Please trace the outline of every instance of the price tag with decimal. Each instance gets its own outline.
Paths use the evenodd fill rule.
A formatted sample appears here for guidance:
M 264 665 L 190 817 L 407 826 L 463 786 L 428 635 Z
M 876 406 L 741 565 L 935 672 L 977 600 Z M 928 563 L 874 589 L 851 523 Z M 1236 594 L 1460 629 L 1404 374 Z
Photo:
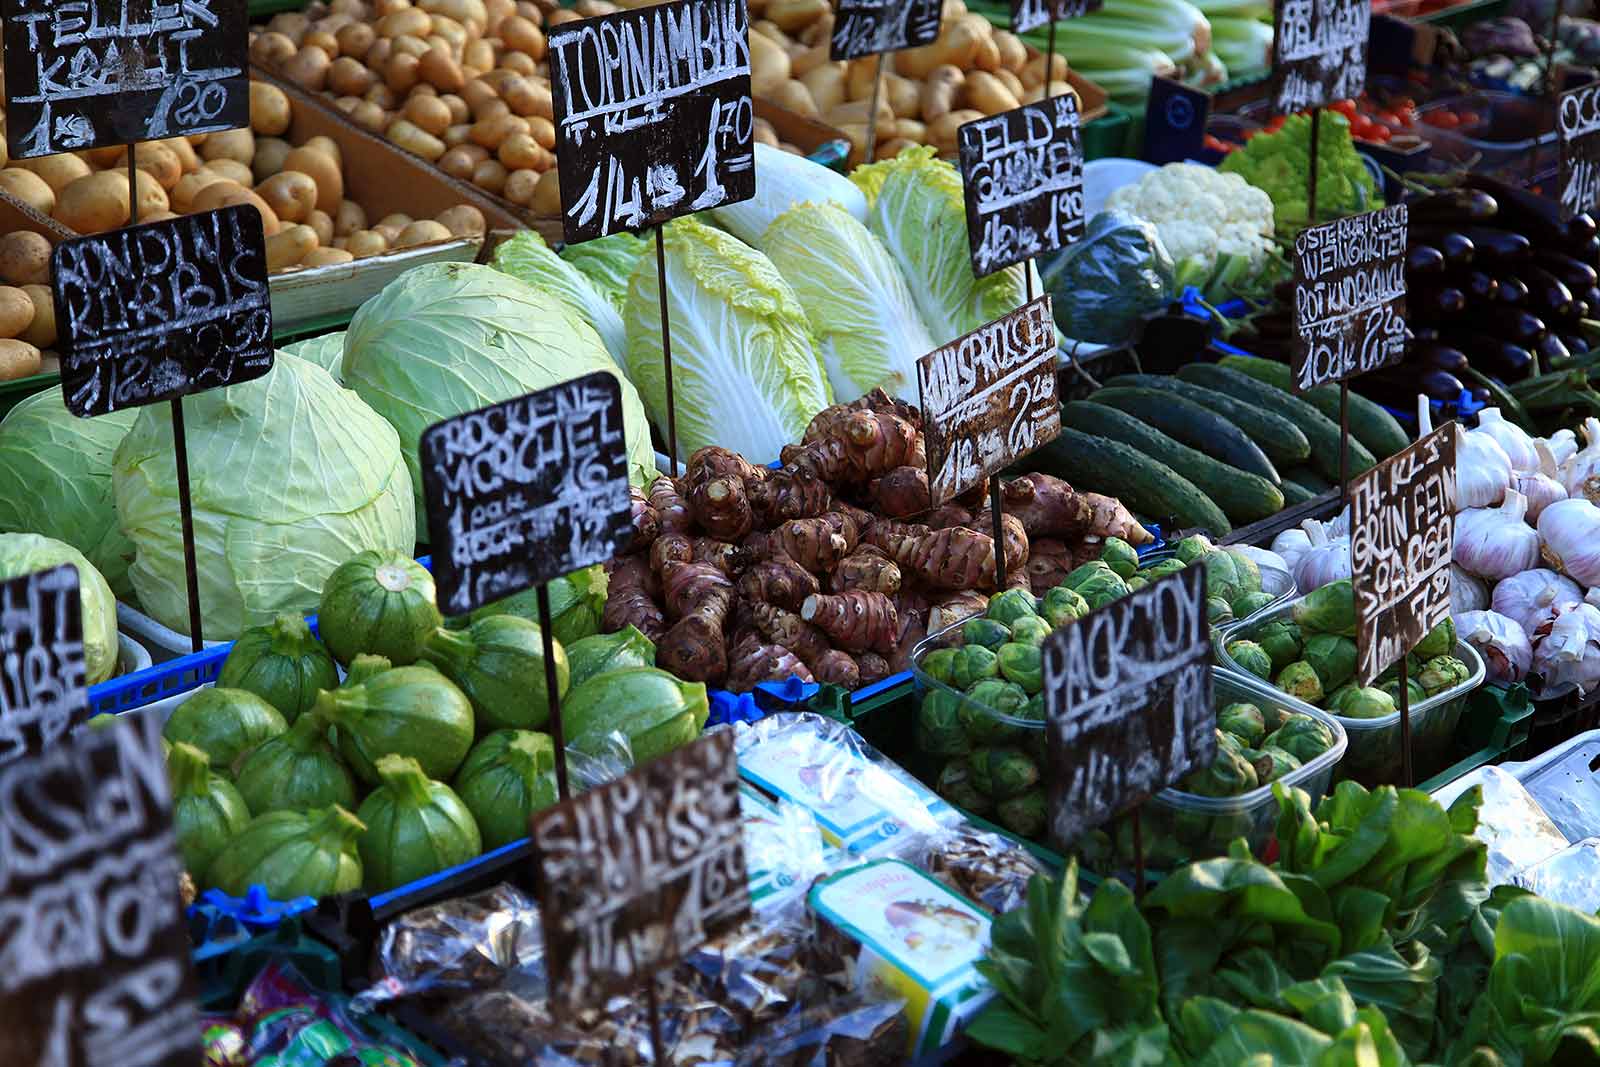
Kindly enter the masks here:
M 164 3 L 153 0 L 3 0 L 7 135 L 10 158 L 16 159 L 234 129 L 249 125 L 248 30 L 246 0 L 186 0 Z
M 1287 115 L 1357 97 L 1364 91 L 1372 14 L 1368 0 L 1280 0 L 1275 9 L 1272 82 L 1272 99 L 1277 113 Z
M 891 52 L 931 44 L 939 36 L 942 10 L 941 0 L 838 0 L 830 40 L 830 60 L 838 61 Z
M 755 188 L 749 33 L 746 0 L 678 0 L 668 3 L 565 23 L 550 30 L 549 54 L 565 241 L 571 245 L 621 231 L 637 231 L 681 216 L 752 198 Z
M 1590 212 L 1600 205 L 1600 83 L 1592 83 L 1561 94 L 1558 101 L 1557 118 L 1560 166 L 1560 206 L 1565 217 Z
M 1061 426 L 1056 373 L 1057 351 L 1050 298 L 1046 295 L 922 357 L 918 363 L 919 400 L 923 414 L 930 492 L 934 507 L 944 503 L 1059 436 Z
M 1340 381 L 1402 361 L 1406 348 L 1405 308 L 1408 207 L 1404 204 L 1303 229 L 1296 237 L 1294 252 L 1294 307 L 1296 338 L 1292 350 L 1292 380 L 1296 392 L 1305 392 L 1321 384 Z
M 963 179 L 967 225 L 974 274 L 980 278 L 1032 257 L 1053 252 L 1084 235 L 1083 161 L 1077 100 L 1073 94 L 1064 94 L 966 123 L 958 129 L 959 160 Z

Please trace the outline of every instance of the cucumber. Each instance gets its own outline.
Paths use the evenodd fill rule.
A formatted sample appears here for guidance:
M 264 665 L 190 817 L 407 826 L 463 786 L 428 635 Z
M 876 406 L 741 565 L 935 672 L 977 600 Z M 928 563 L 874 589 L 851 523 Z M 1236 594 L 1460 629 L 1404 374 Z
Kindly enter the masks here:
M 1179 368 L 1178 375 L 1185 380 L 1226 393 L 1240 400 L 1274 410 L 1297 424 L 1312 445 L 1312 465 L 1328 479 L 1340 478 L 1339 427 L 1312 405 L 1288 393 L 1239 371 L 1211 364 L 1193 363 Z M 1377 462 L 1357 437 L 1350 437 L 1350 472 L 1352 476 L 1370 470 Z
M 1315 498 L 1316 494 L 1299 484 L 1291 480 L 1285 472 L 1284 480 L 1279 488 L 1283 495 L 1286 507 L 1294 506 L 1308 501 Z
M 1258 475 L 1275 485 L 1280 481 L 1280 476 L 1262 450 L 1237 426 L 1224 417 L 1188 399 L 1160 390 L 1118 387 L 1102 389 L 1091 395 L 1094 402 L 1118 408 L 1136 417 L 1182 443 L 1211 455 L 1229 465 Z
M 1334 487 L 1332 483 L 1311 467 L 1300 466 L 1288 469 L 1282 472 L 1285 483 L 1292 482 L 1316 495 L 1325 492 Z
M 1411 442 L 1401 424 L 1382 406 L 1352 391 L 1349 396 L 1348 413 L 1351 434 L 1377 458 L 1387 458 L 1408 447 Z M 1264 358 L 1228 355 L 1219 362 L 1221 366 L 1242 372 L 1287 392 L 1292 392 L 1292 372 L 1288 365 Z M 1339 418 L 1339 388 L 1328 383 L 1299 396 L 1310 403 L 1336 424 Z
M 1256 475 L 1226 465 L 1173 439 L 1123 411 L 1089 401 L 1078 401 L 1063 405 L 1061 414 L 1062 424 L 1083 432 L 1116 440 L 1168 465 L 1207 495 L 1234 522 L 1247 523 L 1272 515 L 1283 508 L 1284 497 L 1279 488 Z
M 1175 519 L 1179 528 L 1199 527 L 1220 538 L 1233 529 L 1221 509 L 1192 483 L 1171 468 L 1118 441 L 1063 427 L 1058 437 L 1029 455 L 1013 470 L 1039 471 L 1067 479 L 1077 488 L 1117 497 L 1132 511 L 1162 524 Z
M 1302 431 L 1292 422 L 1257 406 L 1243 403 L 1230 396 L 1166 375 L 1129 374 L 1112 378 L 1107 385 L 1166 390 L 1195 402 L 1232 422 L 1256 443 L 1274 465 L 1290 465 L 1306 461 L 1310 455 L 1310 445 Z

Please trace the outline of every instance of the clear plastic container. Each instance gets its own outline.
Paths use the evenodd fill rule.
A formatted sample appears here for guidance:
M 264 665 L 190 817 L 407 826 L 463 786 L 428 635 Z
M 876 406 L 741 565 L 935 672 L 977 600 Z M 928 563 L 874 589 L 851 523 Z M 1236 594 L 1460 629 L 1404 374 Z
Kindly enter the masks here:
M 1414 777 L 1420 780 L 1427 776 L 1426 768 L 1442 763 L 1450 752 L 1456 729 L 1470 693 L 1486 680 L 1486 667 L 1477 650 L 1458 640 L 1453 656 L 1467 664 L 1471 673 L 1465 682 L 1414 704 L 1410 710 Z M 1398 783 L 1402 772 L 1400 712 L 1368 720 L 1324 712 L 1339 722 L 1349 736 L 1349 754 L 1339 767 L 1340 778 L 1351 778 L 1367 785 Z M 1293 602 L 1265 611 L 1247 621 L 1232 624 L 1215 633 L 1214 642 L 1218 664 L 1237 683 L 1262 696 L 1279 700 L 1294 711 L 1321 711 L 1239 667 L 1225 649 L 1234 640 L 1246 638 L 1267 622 L 1289 615 Z
M 1537 173 L 1556 164 L 1557 143 L 1553 111 L 1546 99 L 1494 90 L 1438 98 L 1418 108 L 1416 124 L 1406 131 L 1429 139 L 1432 146 L 1431 158 L 1447 168 L 1464 166 L 1481 173 L 1493 173 L 1514 167 L 1522 174 Z M 1449 128 L 1433 125 L 1427 118 L 1447 110 L 1470 118 L 1460 125 Z

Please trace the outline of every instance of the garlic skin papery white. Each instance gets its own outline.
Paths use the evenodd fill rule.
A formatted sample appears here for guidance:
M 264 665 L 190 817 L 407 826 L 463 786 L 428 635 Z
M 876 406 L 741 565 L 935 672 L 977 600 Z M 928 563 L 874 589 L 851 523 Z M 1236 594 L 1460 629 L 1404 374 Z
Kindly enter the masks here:
M 1558 470 L 1565 465 L 1567 461 L 1579 451 L 1579 446 L 1575 432 L 1569 428 L 1561 428 L 1543 440 L 1554 457 Z
M 1570 498 L 1582 498 L 1594 503 L 1600 503 L 1600 418 L 1592 417 L 1585 419 L 1582 428 L 1586 444 L 1584 448 L 1569 459 L 1561 469 L 1562 480 Z
M 1567 605 L 1555 613 L 1534 636 L 1534 655 L 1531 669 L 1543 677 L 1544 685 L 1540 695 L 1549 696 L 1575 685 L 1580 693 L 1586 693 L 1600 684 L 1600 610 L 1587 602 Z
M 1557 606 L 1583 600 L 1583 590 L 1575 582 L 1552 570 L 1537 567 L 1506 578 L 1495 585 L 1491 600 L 1491 607 L 1494 612 L 1512 619 L 1530 636 Z
M 1284 530 L 1275 536 L 1270 547 L 1284 562 L 1292 576 L 1299 559 L 1311 546 L 1311 541 L 1304 527 L 1307 523 L 1317 520 L 1306 520 L 1301 526 Z
M 1513 620 L 1494 611 L 1472 611 L 1456 617 L 1455 621 L 1459 638 L 1472 645 L 1483 656 L 1489 676 L 1492 680 L 1509 683 L 1521 681 L 1530 669 L 1533 658 L 1532 643 L 1522 627 Z
M 1301 593 L 1307 593 L 1333 582 L 1352 577 L 1350 542 L 1347 536 L 1329 538 L 1323 523 L 1308 519 L 1303 525 L 1311 544 L 1296 560 L 1293 571 L 1297 590 Z
M 1503 448 L 1486 432 L 1461 428 L 1457 435 L 1457 466 L 1456 509 L 1486 508 L 1499 504 L 1512 481 L 1513 473 L 1511 463 Z M 1431 408 L 1427 397 L 1419 394 L 1417 406 L 1418 430 L 1417 441 L 1433 431 Z
M 1453 561 L 1471 573 L 1493 580 L 1502 579 L 1537 566 L 1540 558 L 1540 535 L 1525 520 L 1528 500 L 1515 490 L 1506 490 L 1502 505 L 1494 508 L 1472 508 L 1457 514 L 1455 522 Z
M 1490 591 L 1483 580 L 1453 563 L 1450 565 L 1451 581 L 1451 611 L 1453 616 L 1458 616 L 1466 612 L 1484 610 L 1490 606 Z
M 1577 497 L 1549 505 L 1539 518 L 1538 533 L 1543 544 L 1542 555 L 1547 563 L 1584 587 L 1600 586 L 1600 508 L 1587 499 Z
M 1478 425 L 1474 432 L 1489 435 L 1500 445 L 1510 461 L 1514 472 L 1534 471 L 1538 465 L 1538 457 L 1535 451 L 1533 439 L 1519 427 L 1505 420 L 1497 407 L 1484 408 L 1478 415 Z
M 1528 498 L 1527 520 L 1531 523 L 1536 523 L 1539 516 L 1548 505 L 1568 498 L 1567 490 L 1558 477 L 1558 469 L 1546 443 L 1542 440 L 1534 442 L 1534 448 L 1539 458 L 1538 467 L 1533 470 L 1516 472 L 1511 487 Z

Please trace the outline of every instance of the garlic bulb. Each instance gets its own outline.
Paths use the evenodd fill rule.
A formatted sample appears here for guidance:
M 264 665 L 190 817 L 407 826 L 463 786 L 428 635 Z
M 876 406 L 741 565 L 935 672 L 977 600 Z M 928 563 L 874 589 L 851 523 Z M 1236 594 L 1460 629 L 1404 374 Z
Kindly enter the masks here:
M 1567 461 L 1578 452 L 1579 448 L 1575 432 L 1568 428 L 1562 428 L 1545 438 L 1544 442 L 1550 450 L 1558 468 L 1564 466 Z
M 1352 577 L 1349 537 L 1329 538 L 1322 523 L 1308 519 L 1303 525 L 1310 540 L 1310 547 L 1300 555 L 1294 566 L 1293 573 L 1297 590 L 1302 593 L 1307 593 L 1330 583 Z
M 1539 516 L 1548 505 L 1568 497 L 1567 490 L 1557 476 L 1558 471 L 1553 457 L 1546 443 L 1541 440 L 1534 442 L 1534 449 L 1539 458 L 1537 469 L 1530 471 L 1521 471 L 1514 475 L 1511 487 L 1528 498 L 1528 509 L 1527 518 L 1530 523 L 1536 523 Z
M 1503 504 L 1497 508 L 1471 508 L 1456 516 L 1453 561 L 1472 573 L 1490 579 L 1502 579 L 1536 566 L 1540 558 L 1540 540 L 1538 532 L 1526 523 L 1527 499 L 1515 490 L 1506 490 Z
M 1256 563 L 1264 578 L 1269 572 L 1280 576 L 1279 581 L 1286 584 L 1291 580 L 1292 572 L 1288 564 L 1278 553 L 1265 549 L 1247 545 L 1230 545 L 1228 551 L 1235 555 L 1247 557 Z M 1275 586 L 1280 590 L 1283 586 Z
M 1478 650 L 1485 660 L 1489 677 L 1493 680 L 1507 683 L 1521 681 L 1530 668 L 1533 657 L 1533 648 L 1528 636 L 1515 621 L 1494 611 L 1470 611 L 1455 618 L 1458 636 Z
M 1511 460 L 1492 436 L 1482 431 L 1461 429 L 1457 436 L 1457 472 L 1456 505 L 1458 509 L 1490 507 L 1500 503 L 1512 480 Z M 1428 397 L 1418 396 L 1418 440 L 1432 432 L 1432 420 Z
M 1600 685 L 1600 609 L 1588 603 L 1576 603 L 1564 607 L 1542 626 L 1535 636 L 1532 670 L 1543 677 L 1542 695 L 1549 696 L 1575 685 L 1582 694 Z
M 1555 607 L 1579 601 L 1583 598 L 1583 591 L 1576 583 L 1552 570 L 1541 568 L 1533 568 L 1501 580 L 1494 588 L 1491 601 L 1492 610 L 1515 621 L 1530 636 Z
M 1504 419 L 1498 408 L 1491 407 L 1481 410 L 1478 414 L 1477 433 L 1487 434 L 1497 442 L 1510 460 L 1514 472 L 1535 470 L 1538 464 L 1538 457 L 1534 449 L 1533 441 L 1525 431 Z
M 1570 497 L 1583 499 L 1600 504 L 1600 418 L 1590 417 L 1585 420 L 1582 427 L 1586 443 L 1585 447 L 1568 460 L 1561 470 L 1563 482 Z
M 1466 571 L 1452 562 L 1450 566 L 1451 576 L 1451 612 L 1454 617 L 1467 612 L 1487 609 L 1490 604 L 1490 593 L 1482 580 Z
M 1538 524 L 1538 532 L 1543 543 L 1542 554 L 1546 562 L 1584 587 L 1600 585 L 1600 508 L 1585 498 L 1575 498 L 1550 504 L 1541 515 Z
M 1310 548 L 1311 541 L 1303 526 L 1284 530 L 1273 538 L 1270 549 L 1282 559 L 1291 575 L 1299 558 Z

